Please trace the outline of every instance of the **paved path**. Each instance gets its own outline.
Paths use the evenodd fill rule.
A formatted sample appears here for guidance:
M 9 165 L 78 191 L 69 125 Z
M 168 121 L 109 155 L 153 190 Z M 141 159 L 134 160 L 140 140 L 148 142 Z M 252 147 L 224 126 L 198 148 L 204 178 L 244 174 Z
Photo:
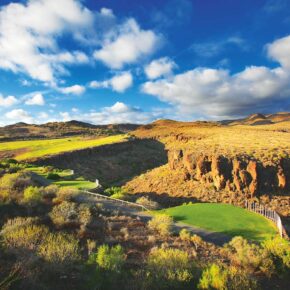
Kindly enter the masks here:
M 106 209 L 119 211 L 134 216 L 139 217 L 142 221 L 146 222 L 152 219 L 153 215 L 146 211 L 141 211 L 137 208 L 113 201 L 104 198 L 92 196 L 92 195 L 85 194 L 79 198 L 81 202 L 101 203 Z M 179 233 L 180 230 L 185 228 L 193 234 L 196 234 L 203 238 L 205 241 L 213 243 L 217 245 L 221 246 L 225 243 L 229 242 L 232 238 L 224 234 L 210 231 L 192 226 L 181 222 L 176 222 L 173 226 L 173 232 Z

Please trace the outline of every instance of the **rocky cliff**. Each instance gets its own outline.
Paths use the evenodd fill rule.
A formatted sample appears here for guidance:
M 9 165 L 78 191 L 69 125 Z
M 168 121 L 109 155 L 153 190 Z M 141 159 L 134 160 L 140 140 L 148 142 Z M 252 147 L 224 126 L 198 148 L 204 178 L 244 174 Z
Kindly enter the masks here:
M 226 189 L 230 191 L 234 191 L 243 192 L 251 195 L 252 197 L 260 194 L 277 192 L 286 193 L 290 191 L 290 160 L 281 158 L 277 163 L 277 165 L 266 165 L 259 161 L 247 156 L 228 157 L 221 155 L 209 155 L 203 154 L 201 155 L 183 150 L 172 150 L 168 152 L 169 166 L 171 170 L 182 169 L 183 171 L 184 179 L 188 180 L 193 179 L 198 181 L 202 184 L 208 183 L 212 183 L 217 190 Z

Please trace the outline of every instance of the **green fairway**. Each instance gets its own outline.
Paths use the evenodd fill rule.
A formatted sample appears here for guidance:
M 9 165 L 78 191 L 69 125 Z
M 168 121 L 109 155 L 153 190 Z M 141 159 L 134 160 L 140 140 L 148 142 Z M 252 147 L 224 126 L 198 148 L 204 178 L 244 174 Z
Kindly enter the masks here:
M 52 182 L 55 184 L 61 187 L 73 187 L 79 189 L 92 189 L 96 187 L 96 184 L 93 182 L 88 181 L 84 180 L 61 180 L 63 181 L 58 181 Z
M 125 141 L 128 136 L 124 134 L 120 134 L 122 135 L 118 135 L 100 138 L 101 137 L 91 138 L 74 137 L 68 138 L 39 140 L 19 141 L 15 141 L 0 143 L 0 153 L 5 153 L 5 151 L 14 154 L 14 158 L 20 161 L 21 160 L 32 159 L 42 157 L 46 155 L 50 155 L 57 154 L 62 152 L 69 151 L 91 147 L 93 147 Z
M 159 212 L 167 214 L 173 217 L 177 221 L 183 222 L 194 226 L 215 232 L 220 232 L 232 236 L 241 236 L 250 240 L 258 241 L 262 241 L 267 238 L 269 238 L 277 234 L 276 228 L 272 222 L 257 214 L 238 207 L 226 204 L 204 203 L 200 203 L 196 204 L 191 204 L 174 207 L 159 211 Z

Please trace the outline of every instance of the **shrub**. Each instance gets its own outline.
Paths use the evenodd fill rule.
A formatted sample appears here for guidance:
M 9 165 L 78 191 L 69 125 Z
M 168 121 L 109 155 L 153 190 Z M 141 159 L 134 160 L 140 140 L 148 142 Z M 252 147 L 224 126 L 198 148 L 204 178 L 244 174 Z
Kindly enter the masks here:
M 125 255 L 123 249 L 120 245 L 116 245 L 116 246 L 110 248 L 108 245 L 103 245 L 98 248 L 98 249 L 96 257 L 96 262 L 100 268 L 104 269 L 105 270 L 116 272 L 120 272 L 125 262 Z
M 202 272 L 202 275 L 199 282 L 198 287 L 200 289 L 227 289 L 226 285 L 228 273 L 219 266 L 216 264 L 212 264 Z
M 179 236 L 182 241 L 187 241 L 187 242 L 191 240 L 191 236 L 190 232 L 186 229 L 182 229 L 179 233 Z
M 47 174 L 46 178 L 52 180 L 59 180 L 60 178 L 60 176 L 56 173 L 51 172 Z
M 113 198 L 118 199 L 127 199 L 127 192 L 125 191 L 120 187 L 110 187 L 112 188 L 108 188 L 103 192 L 107 195 Z
M 57 193 L 57 197 L 53 199 L 53 202 L 58 203 L 64 201 L 73 201 L 79 193 L 79 190 L 75 188 L 71 187 L 61 187 L 58 191 Z
M 233 263 L 238 266 L 245 270 L 250 272 L 257 271 L 261 271 L 268 276 L 271 276 L 274 270 L 274 266 L 273 262 L 266 251 L 259 246 L 255 244 L 249 244 L 246 240 L 241 237 L 234 237 L 229 243 L 229 244 L 225 246 L 227 252 L 230 253 L 230 258 Z
M 80 204 L 82 205 L 79 205 L 77 213 L 78 215 L 78 219 L 82 225 L 87 225 L 91 222 L 92 218 L 92 216 L 91 211 L 89 206 L 84 204 Z
M 76 239 L 71 235 L 60 233 L 54 233 L 56 234 L 49 233 L 40 245 L 38 251 L 39 255 L 47 261 L 56 264 L 60 263 L 65 264 L 69 264 L 78 261 L 80 258 L 80 251 L 77 238 Z
M 42 194 L 41 189 L 37 187 L 29 186 L 24 191 L 23 198 L 25 202 L 36 202 L 41 200 L 42 198 Z
M 159 209 L 159 204 L 156 202 L 152 200 L 147 197 L 144 196 L 139 198 L 136 201 L 136 203 L 144 206 L 148 208 L 149 209 L 155 210 Z
M 57 191 L 58 193 L 59 187 L 56 185 L 52 184 L 43 188 L 43 197 L 46 198 L 52 198 L 56 197 Z
M 290 245 L 289 241 L 279 237 L 274 237 L 276 238 L 270 239 L 265 241 L 262 245 L 264 248 L 270 255 L 274 261 L 275 265 L 278 270 L 279 271 L 283 271 L 290 268 Z
M 192 266 L 188 254 L 182 250 L 170 248 L 166 249 L 158 248 L 154 248 L 150 253 L 148 257 L 147 264 L 147 268 L 149 272 L 151 277 L 155 280 L 163 280 L 167 281 L 171 284 L 172 283 L 189 282 L 193 277 L 192 272 L 191 274 Z
M 37 225 L 37 219 L 31 218 L 21 218 L 19 217 L 14 219 L 8 220 L 1 230 L 1 235 L 6 246 L 10 248 L 21 248 L 19 247 L 26 248 L 32 250 L 37 248 L 43 239 L 48 233 L 48 229 L 42 225 Z
M 54 206 L 52 210 L 49 215 L 55 225 L 59 226 L 63 226 L 71 223 L 76 221 L 77 217 L 77 206 L 74 202 L 64 201 L 58 205 Z
M 173 220 L 170 216 L 162 214 L 157 214 L 159 215 L 155 215 L 148 223 L 149 230 L 150 229 L 156 231 L 161 235 L 163 236 L 167 236 L 169 235 L 173 224 Z
M 191 241 L 194 245 L 196 249 L 197 250 L 199 246 L 201 246 L 203 243 L 203 239 L 199 236 L 195 234 L 196 235 L 191 236 Z
M 198 286 L 199 289 L 217 289 L 222 290 L 229 289 L 227 290 L 248 289 L 256 289 L 257 285 L 256 281 L 252 278 L 248 276 L 237 268 L 235 267 L 230 267 L 228 268 L 222 265 L 218 265 L 214 263 L 205 268 L 202 273 Z

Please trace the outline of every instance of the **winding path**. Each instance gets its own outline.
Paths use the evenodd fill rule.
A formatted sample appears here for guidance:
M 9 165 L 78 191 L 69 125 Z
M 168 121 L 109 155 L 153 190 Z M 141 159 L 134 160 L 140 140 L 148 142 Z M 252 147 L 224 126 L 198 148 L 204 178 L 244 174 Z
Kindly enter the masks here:
M 149 212 L 145 211 L 140 211 L 137 207 L 133 207 L 120 202 L 120 203 L 116 200 L 110 200 L 103 198 L 99 196 L 95 196 L 84 193 L 80 198 L 79 202 L 101 203 L 106 209 L 118 211 L 123 212 L 132 216 L 139 217 L 141 221 L 148 222 L 153 216 Z M 229 242 L 233 238 L 229 236 L 218 232 L 213 232 L 180 222 L 175 222 L 173 226 L 173 231 L 178 234 L 180 230 L 185 228 L 193 234 L 195 234 L 203 238 L 205 241 L 210 242 L 216 245 L 221 246 L 225 243 Z

